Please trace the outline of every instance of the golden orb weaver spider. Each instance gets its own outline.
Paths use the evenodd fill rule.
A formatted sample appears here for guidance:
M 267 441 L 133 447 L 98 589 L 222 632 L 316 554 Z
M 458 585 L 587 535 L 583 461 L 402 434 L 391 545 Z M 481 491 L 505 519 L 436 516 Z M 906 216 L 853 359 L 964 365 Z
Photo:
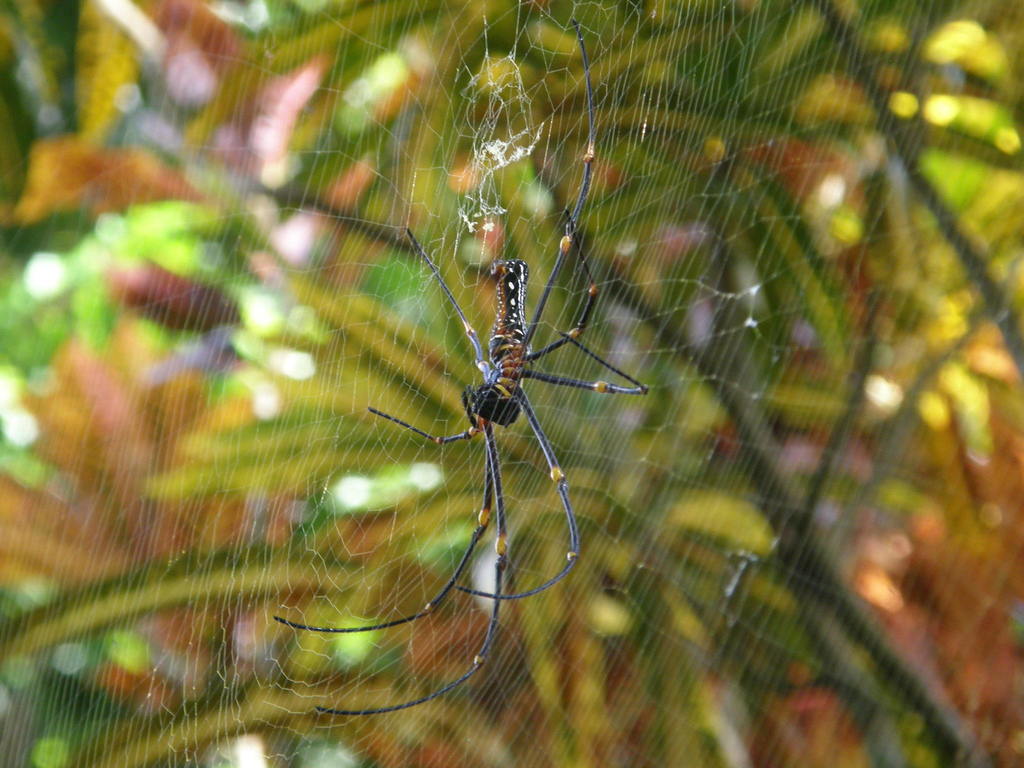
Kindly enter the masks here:
M 485 440 L 485 476 L 483 502 L 473 534 L 455 570 L 443 587 L 420 611 L 409 616 L 364 627 L 342 628 L 307 625 L 275 616 L 276 621 L 296 629 L 327 633 L 351 633 L 384 629 L 408 623 L 429 615 L 454 589 L 494 601 L 484 639 L 467 672 L 426 696 L 394 705 L 356 710 L 316 707 L 319 713 L 338 715 L 367 715 L 398 711 L 431 701 L 465 683 L 483 664 L 496 637 L 501 601 L 532 596 L 556 584 L 572 570 L 579 556 L 579 532 L 564 472 L 520 382 L 525 379 L 610 394 L 646 395 L 648 387 L 607 362 L 577 340 L 586 328 L 599 292 L 581 248 L 577 250 L 590 287 L 575 327 L 536 352 L 529 348 L 556 278 L 574 243 L 577 224 L 587 198 L 595 153 L 593 96 L 588 57 L 579 23 L 573 20 L 584 69 L 588 118 L 588 144 L 583 160 L 583 177 L 573 211 L 567 211 L 567 221 L 556 259 L 531 320 L 527 324 L 525 302 L 529 269 L 523 260 L 496 261 L 492 271 L 497 280 L 496 317 L 485 356 L 478 337 L 432 260 L 409 229 L 405 231 L 416 253 L 425 262 L 461 320 L 484 380 L 479 386 L 467 386 L 461 397 L 470 426 L 461 433 L 438 437 L 372 407 L 367 410 L 440 445 L 472 438 L 482 432 Z M 508 564 L 507 530 L 498 451 L 492 425 L 509 426 L 523 413 L 546 459 L 565 513 L 569 535 L 566 563 L 556 575 L 528 591 L 509 594 L 502 593 L 502 579 Z M 633 386 L 621 386 L 602 381 L 586 381 L 532 370 L 530 366 L 536 361 L 569 343 Z M 490 522 L 492 502 L 495 506 L 497 527 L 494 593 L 484 592 L 457 584 Z

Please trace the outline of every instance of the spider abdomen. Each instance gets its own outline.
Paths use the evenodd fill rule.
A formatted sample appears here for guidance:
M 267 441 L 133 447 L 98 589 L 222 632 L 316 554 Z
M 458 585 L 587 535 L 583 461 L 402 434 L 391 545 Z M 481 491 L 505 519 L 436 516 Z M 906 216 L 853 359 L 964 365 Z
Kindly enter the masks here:
M 473 414 L 493 423 L 503 426 L 508 426 L 517 419 L 520 411 L 520 405 L 514 397 L 501 391 L 504 387 L 499 388 L 500 385 L 492 385 L 484 384 L 472 391 L 470 402 L 470 408 Z
M 497 278 L 496 295 L 496 319 L 492 329 L 489 350 L 492 363 L 501 371 L 501 375 L 517 381 L 520 377 L 526 350 L 526 330 L 525 301 L 529 272 L 527 264 L 520 260 L 507 260 L 494 263 L 493 274 Z
M 498 346 L 493 360 L 498 373 L 497 384 L 504 386 L 510 395 L 522 377 L 526 358 L 526 348 L 524 343 L 509 342 Z

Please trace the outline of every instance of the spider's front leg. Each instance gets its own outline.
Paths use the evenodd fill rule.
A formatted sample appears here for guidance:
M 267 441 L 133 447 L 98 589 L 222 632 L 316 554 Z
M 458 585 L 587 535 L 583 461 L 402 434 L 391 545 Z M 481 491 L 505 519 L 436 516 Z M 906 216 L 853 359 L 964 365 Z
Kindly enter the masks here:
M 460 318 L 465 333 L 474 351 L 476 366 L 482 373 L 486 373 L 489 367 L 480 344 L 478 336 L 475 330 L 466 318 L 464 313 L 454 296 L 442 277 L 438 268 L 415 237 L 410 229 L 406 227 L 406 234 L 420 258 L 425 262 Z
M 587 262 L 587 257 L 577 239 L 575 231 L 575 224 L 570 213 L 565 211 L 566 220 L 565 225 L 565 232 L 558 244 L 558 259 L 564 258 L 575 244 L 580 251 L 580 263 L 587 277 L 587 298 L 580 312 L 580 317 L 570 331 L 560 334 L 562 338 L 557 339 L 536 352 L 532 352 L 525 358 L 530 361 L 536 360 L 566 344 L 580 338 L 590 322 L 590 316 L 593 311 L 600 291 Z
M 581 53 L 585 83 L 588 121 L 588 137 L 587 148 L 583 158 L 583 175 L 573 211 L 566 210 L 566 221 L 565 233 L 559 243 L 559 250 L 552 269 L 538 302 L 526 336 L 527 345 L 531 342 L 537 330 L 549 296 L 562 266 L 576 240 L 576 233 L 579 221 L 588 196 L 596 151 L 594 102 L 589 59 L 581 29 L 577 21 L 573 18 L 572 23 L 575 30 Z M 588 295 L 577 324 L 566 336 L 573 339 L 581 335 L 587 324 L 598 294 L 598 288 L 586 261 L 585 255 L 580 248 L 580 260 L 589 282 Z M 563 339 L 559 339 L 527 358 L 532 361 L 568 343 Z

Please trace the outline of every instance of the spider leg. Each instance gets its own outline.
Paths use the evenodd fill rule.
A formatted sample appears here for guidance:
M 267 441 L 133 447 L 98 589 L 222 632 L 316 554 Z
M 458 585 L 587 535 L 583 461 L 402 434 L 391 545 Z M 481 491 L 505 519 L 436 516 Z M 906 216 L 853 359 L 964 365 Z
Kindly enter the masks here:
M 473 348 L 477 367 L 485 374 L 490 367 L 485 358 L 479 339 L 475 330 L 468 322 L 463 311 L 442 277 L 437 267 L 430 258 L 423 247 L 415 237 L 410 229 L 406 227 L 406 233 L 418 255 L 426 262 L 443 291 L 456 311 L 463 325 L 464 330 Z
M 465 439 L 470 439 L 481 430 L 473 426 L 462 432 L 454 435 L 446 436 L 435 436 L 430 434 L 395 417 L 371 407 L 366 410 L 376 415 L 395 423 L 428 439 L 435 443 L 440 445 Z
M 585 202 L 590 183 L 591 165 L 595 155 L 595 113 L 593 105 L 593 92 L 591 80 L 589 59 L 579 23 L 574 17 L 571 21 L 574 27 L 580 48 L 586 87 L 588 118 L 588 147 L 583 159 L 584 163 L 584 176 L 578 196 L 576 205 L 571 218 L 574 227 L 578 220 Z
M 643 385 L 635 387 L 626 387 L 612 384 L 603 380 L 589 381 L 532 371 L 525 371 L 523 377 L 532 379 L 555 385 L 589 390 L 604 394 L 618 394 L 643 395 L 647 393 L 647 388 Z
M 580 342 L 566 334 L 562 334 L 562 342 L 572 344 L 578 348 L 586 355 L 596 361 L 602 366 L 632 383 L 638 391 L 634 394 L 644 394 L 648 393 L 648 387 L 633 377 L 603 359 Z M 537 353 L 527 356 L 527 361 L 532 362 L 545 353 L 552 350 L 554 345 L 550 345 Z M 543 376 L 528 370 L 523 375 L 543 381 Z
M 491 425 L 487 424 L 484 428 L 487 451 L 487 460 L 490 470 L 493 493 L 496 505 L 499 534 L 496 546 L 498 557 L 495 563 L 495 585 L 494 604 L 484 639 L 468 670 L 459 677 L 430 694 L 411 701 L 385 707 L 356 710 L 347 710 L 322 707 L 316 707 L 316 712 L 334 715 L 368 715 L 392 712 L 410 708 L 425 703 L 441 696 L 464 683 L 482 667 L 491 648 L 498 629 L 499 610 L 502 596 L 502 578 L 507 565 L 507 557 L 504 550 L 505 534 L 505 518 L 503 497 L 497 451 Z
M 589 284 L 587 296 L 575 326 L 567 333 L 561 333 L 562 338 L 555 340 L 540 350 L 529 355 L 527 359 L 531 361 L 538 359 L 581 336 L 588 326 L 590 316 L 598 298 L 599 290 L 582 248 L 575 236 L 571 217 L 566 226 L 566 234 L 559 245 L 568 248 L 575 242 L 580 255 L 580 263 L 584 271 Z
M 599 356 L 576 339 L 562 332 L 562 338 L 540 350 L 527 356 L 527 362 L 533 362 L 544 355 L 567 343 L 571 343 L 602 366 L 632 383 L 642 389 L 644 394 L 648 391 L 648 387 L 620 369 L 614 366 Z
M 296 629 L 336 634 L 354 633 L 385 629 L 411 622 L 431 614 L 447 597 L 470 561 L 473 551 L 487 528 L 490 520 L 493 495 L 492 488 L 491 454 L 489 450 L 485 455 L 485 484 L 483 504 L 479 513 L 477 525 L 455 571 L 438 593 L 417 613 L 401 618 L 369 626 L 349 628 L 343 628 L 309 625 L 290 621 L 278 616 L 273 617 L 276 621 Z
M 588 140 L 587 149 L 583 157 L 583 176 L 574 209 L 568 216 L 564 235 L 561 239 L 556 260 L 536 307 L 526 335 L 527 345 L 531 341 L 536 331 L 554 283 L 573 244 L 579 219 L 586 201 L 591 181 L 592 165 L 595 155 L 595 118 L 589 60 L 580 27 L 577 21 L 573 18 L 572 23 L 575 29 L 581 53 L 585 78 L 588 119 Z M 597 295 L 597 288 L 581 250 L 581 259 L 590 281 L 590 287 L 579 325 L 585 325 Z
M 490 593 L 457 585 L 458 590 L 477 596 L 498 600 L 509 600 L 525 598 L 546 590 L 561 580 L 572 570 L 578 559 L 580 546 L 578 526 L 568 492 L 568 483 L 564 473 L 560 467 L 551 445 L 539 422 L 525 393 L 521 388 L 517 388 L 516 392 L 522 411 L 525 415 L 539 443 L 550 468 L 550 476 L 555 483 L 565 512 L 569 534 L 569 549 L 566 556 L 567 562 L 560 572 L 540 585 L 524 592 L 510 594 Z M 499 518 L 499 542 L 501 537 L 503 514 Z

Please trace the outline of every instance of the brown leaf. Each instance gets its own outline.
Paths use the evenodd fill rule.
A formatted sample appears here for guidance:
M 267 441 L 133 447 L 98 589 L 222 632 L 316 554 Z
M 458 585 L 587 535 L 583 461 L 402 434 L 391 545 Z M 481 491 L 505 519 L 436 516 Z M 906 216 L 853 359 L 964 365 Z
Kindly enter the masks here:
M 349 210 L 355 207 L 376 177 L 376 170 L 367 160 L 358 160 L 342 172 L 329 186 L 324 194 L 324 199 L 327 204 L 341 210 Z
M 87 502 L 77 503 L 62 498 L 55 493 L 25 488 L 6 478 L 0 478 L 0 583 L 11 584 L 25 580 L 42 578 L 57 584 L 72 584 L 110 577 L 122 571 L 130 561 L 130 557 L 120 546 L 103 516 Z
M 239 321 L 238 311 L 233 301 L 216 288 L 193 281 L 152 264 L 144 264 L 130 267 L 119 267 L 108 272 L 108 283 L 115 300 L 127 307 L 138 310 L 142 315 L 169 328 L 180 330 L 207 331 L 222 325 L 233 325 Z
M 193 0 L 162 0 L 155 10 L 155 21 L 165 34 L 167 43 L 164 64 L 167 91 L 178 103 L 188 106 L 198 106 L 206 103 L 213 97 L 220 85 L 222 74 L 242 57 L 242 44 L 234 29 L 208 8 L 207 4 Z
M 99 354 L 76 340 L 68 343 L 53 359 L 50 385 L 45 395 L 28 400 L 41 431 L 35 447 L 38 455 L 53 467 L 53 477 L 40 489 L 24 488 L 7 479 L 0 486 L 0 581 L 42 576 L 61 585 L 114 576 L 133 566 L 191 549 L 214 550 L 252 536 L 251 515 L 260 514 L 265 537 L 279 542 L 290 528 L 288 500 L 264 498 L 257 514 L 246 498 L 212 499 L 201 505 L 196 500 L 157 502 L 145 496 L 148 478 L 176 461 L 178 439 L 188 436 L 199 417 L 209 413 L 203 381 L 199 374 L 189 370 L 154 387 L 147 374 L 159 360 L 148 336 L 129 322 L 118 327 L 107 350 Z M 253 418 L 250 408 L 239 410 L 241 420 Z
M 751 754 L 754 766 L 823 766 L 867 768 L 868 761 L 855 725 L 834 693 L 820 688 L 803 688 L 771 704 L 766 704 L 751 746 Z
M 58 212 L 86 209 L 93 215 L 120 210 L 139 203 L 170 199 L 198 201 L 202 198 L 179 173 L 148 153 L 138 150 L 105 149 L 72 136 L 38 140 L 30 152 L 28 177 L 24 191 L 13 212 L 14 222 L 20 224 L 32 224 Z
M 851 180 L 856 170 L 852 160 L 824 144 L 807 142 L 794 139 L 787 139 L 758 144 L 747 150 L 748 157 L 778 175 L 780 180 L 794 197 L 803 198 L 816 191 L 826 176 L 837 175 Z
M 242 55 L 242 44 L 235 30 L 204 3 L 197 0 L 160 0 L 154 12 L 154 20 L 164 33 L 170 47 L 187 44 L 201 52 L 213 68 L 224 70 Z

